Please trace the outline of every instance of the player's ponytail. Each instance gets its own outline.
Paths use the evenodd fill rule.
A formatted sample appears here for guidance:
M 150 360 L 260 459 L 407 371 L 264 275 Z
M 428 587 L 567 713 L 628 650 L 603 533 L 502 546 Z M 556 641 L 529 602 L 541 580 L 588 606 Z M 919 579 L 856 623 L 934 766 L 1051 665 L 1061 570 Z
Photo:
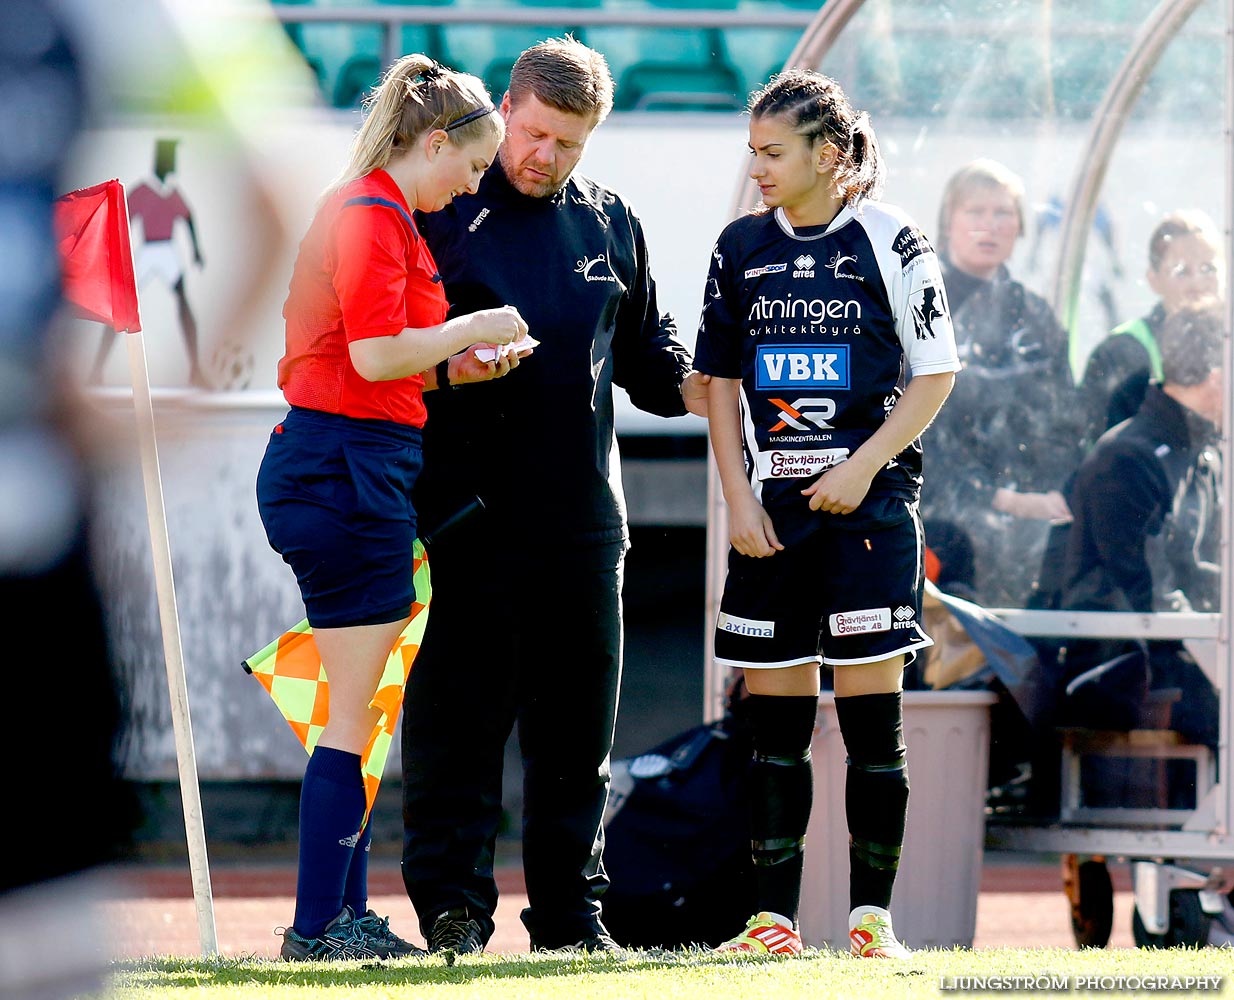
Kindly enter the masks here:
M 793 131 L 810 141 L 830 142 L 836 147 L 838 155 L 832 178 L 838 192 L 845 203 L 852 203 L 864 197 L 876 198 L 881 194 L 885 170 L 875 133 L 867 114 L 854 112 L 839 83 L 816 71 L 793 69 L 775 75 L 768 84 L 750 95 L 748 110 L 752 117 L 782 116 Z
M 849 153 L 842 176 L 840 170 L 836 170 L 836 182 L 842 191 L 845 202 L 850 202 L 862 197 L 878 198 L 882 190 L 885 173 L 884 164 L 875 133 L 867 113 L 863 111 L 854 116 L 850 132 Z
M 402 57 L 390 66 L 377 87 L 364 102 L 365 119 L 353 141 L 347 166 L 328 190 L 333 190 L 345 183 L 387 165 L 396 151 L 408 148 L 425 132 L 438 128 L 445 129 L 454 142 L 465 144 L 492 134 L 500 138 L 504 131 L 504 125 L 481 81 L 474 76 L 453 71 L 422 54 L 411 54 Z

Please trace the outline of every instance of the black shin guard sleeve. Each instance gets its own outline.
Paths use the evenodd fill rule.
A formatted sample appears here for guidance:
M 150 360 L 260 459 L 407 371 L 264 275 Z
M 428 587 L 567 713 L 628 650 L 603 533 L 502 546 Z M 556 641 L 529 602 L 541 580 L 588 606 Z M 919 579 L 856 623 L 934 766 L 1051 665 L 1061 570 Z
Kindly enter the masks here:
M 816 697 L 750 695 L 750 709 L 754 732 L 755 755 L 751 773 L 751 839 L 759 909 L 775 912 L 795 922 L 799 906 L 805 835 L 813 800 L 813 778 L 810 753 L 817 703 Z
M 906 753 L 903 737 L 902 694 L 890 693 L 836 698 L 837 717 L 848 756 L 845 799 L 850 838 L 850 906 L 869 905 L 889 907 L 904 834 L 909 788 Z
M 748 698 L 748 711 L 756 752 L 769 756 L 795 756 L 810 748 L 815 727 L 818 701 L 817 696 L 773 696 L 752 694 Z

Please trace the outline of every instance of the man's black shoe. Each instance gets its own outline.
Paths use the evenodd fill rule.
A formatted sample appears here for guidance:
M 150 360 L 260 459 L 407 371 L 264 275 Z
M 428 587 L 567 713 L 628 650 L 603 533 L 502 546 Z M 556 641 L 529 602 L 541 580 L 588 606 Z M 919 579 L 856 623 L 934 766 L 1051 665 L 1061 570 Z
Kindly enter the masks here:
M 377 943 L 378 950 L 383 953 L 382 957 L 396 958 L 411 957 L 424 957 L 427 952 L 395 934 L 390 928 L 390 917 L 381 917 L 370 908 L 363 916 L 355 918 L 356 926 Z
M 555 946 L 542 944 L 532 940 L 532 952 L 569 954 L 576 953 L 607 953 L 620 956 L 625 954 L 626 950 L 615 941 L 607 932 L 595 931 L 572 943 Z
M 476 920 L 468 918 L 466 910 L 461 908 L 446 911 L 437 916 L 433 923 L 428 937 L 429 953 L 434 954 L 448 953 L 454 955 L 478 954 L 484 951 L 485 943 L 480 925 Z

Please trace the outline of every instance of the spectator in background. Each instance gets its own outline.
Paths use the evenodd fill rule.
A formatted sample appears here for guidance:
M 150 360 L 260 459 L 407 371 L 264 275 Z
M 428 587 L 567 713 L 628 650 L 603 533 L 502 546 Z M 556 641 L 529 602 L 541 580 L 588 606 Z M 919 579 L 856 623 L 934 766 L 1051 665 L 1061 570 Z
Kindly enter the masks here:
M 1216 611 L 1219 605 L 1221 512 L 1219 435 L 1221 430 L 1223 381 L 1221 358 L 1226 319 L 1220 305 L 1212 300 L 1205 304 L 1184 306 L 1167 315 L 1157 335 L 1162 380 L 1150 382 L 1136 415 L 1101 438 L 1077 472 L 1066 496 L 1075 519 L 1066 529 L 1057 607 L 1066 610 L 1125 611 Z M 1124 653 L 1144 649 L 1150 688 L 1180 688 L 1183 699 L 1173 707 L 1170 725 L 1193 741 L 1217 746 L 1217 695 L 1210 681 L 1179 640 L 1081 640 L 1068 643 L 1063 656 L 1059 687 L 1083 672 Z
M 1179 211 L 1163 217 L 1149 237 L 1147 283 L 1159 299 L 1147 315 L 1116 327 L 1089 355 L 1080 388 L 1089 421 L 1084 440 L 1091 445 L 1103 432 L 1135 414 L 1143 400 L 1150 380 L 1162 380 L 1161 353 L 1156 340 L 1168 315 L 1211 296 L 1222 296 L 1224 272 L 1220 236 L 1210 218 L 1199 211 Z
M 1070 517 L 1060 490 L 1065 476 L 1078 462 L 1075 431 L 1064 423 L 1074 411 L 1074 388 L 1068 364 L 1068 338 L 1045 301 L 1011 278 L 1006 264 L 1025 228 L 1024 185 L 1018 176 L 996 160 L 980 159 L 965 165 L 948 180 L 940 206 L 938 241 L 947 296 L 963 371 L 948 402 L 923 437 L 925 486 L 921 505 L 927 544 L 940 561 L 939 588 L 986 606 L 1024 606 L 1031 592 L 1050 522 Z

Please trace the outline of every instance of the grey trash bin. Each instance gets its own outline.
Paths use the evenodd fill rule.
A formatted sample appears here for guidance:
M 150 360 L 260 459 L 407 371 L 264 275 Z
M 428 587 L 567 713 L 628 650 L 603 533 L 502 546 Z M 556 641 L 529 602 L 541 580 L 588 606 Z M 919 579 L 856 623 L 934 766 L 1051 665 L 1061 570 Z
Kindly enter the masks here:
M 983 855 L 990 709 L 997 699 L 989 692 L 915 691 L 904 694 L 905 740 L 909 750 L 910 796 L 906 836 L 891 909 L 896 933 L 910 948 L 972 946 Z M 808 834 L 800 917 L 802 939 L 807 945 L 848 951 L 848 836 L 844 802 L 845 752 L 831 692 L 821 694 L 813 746 L 815 798 Z

